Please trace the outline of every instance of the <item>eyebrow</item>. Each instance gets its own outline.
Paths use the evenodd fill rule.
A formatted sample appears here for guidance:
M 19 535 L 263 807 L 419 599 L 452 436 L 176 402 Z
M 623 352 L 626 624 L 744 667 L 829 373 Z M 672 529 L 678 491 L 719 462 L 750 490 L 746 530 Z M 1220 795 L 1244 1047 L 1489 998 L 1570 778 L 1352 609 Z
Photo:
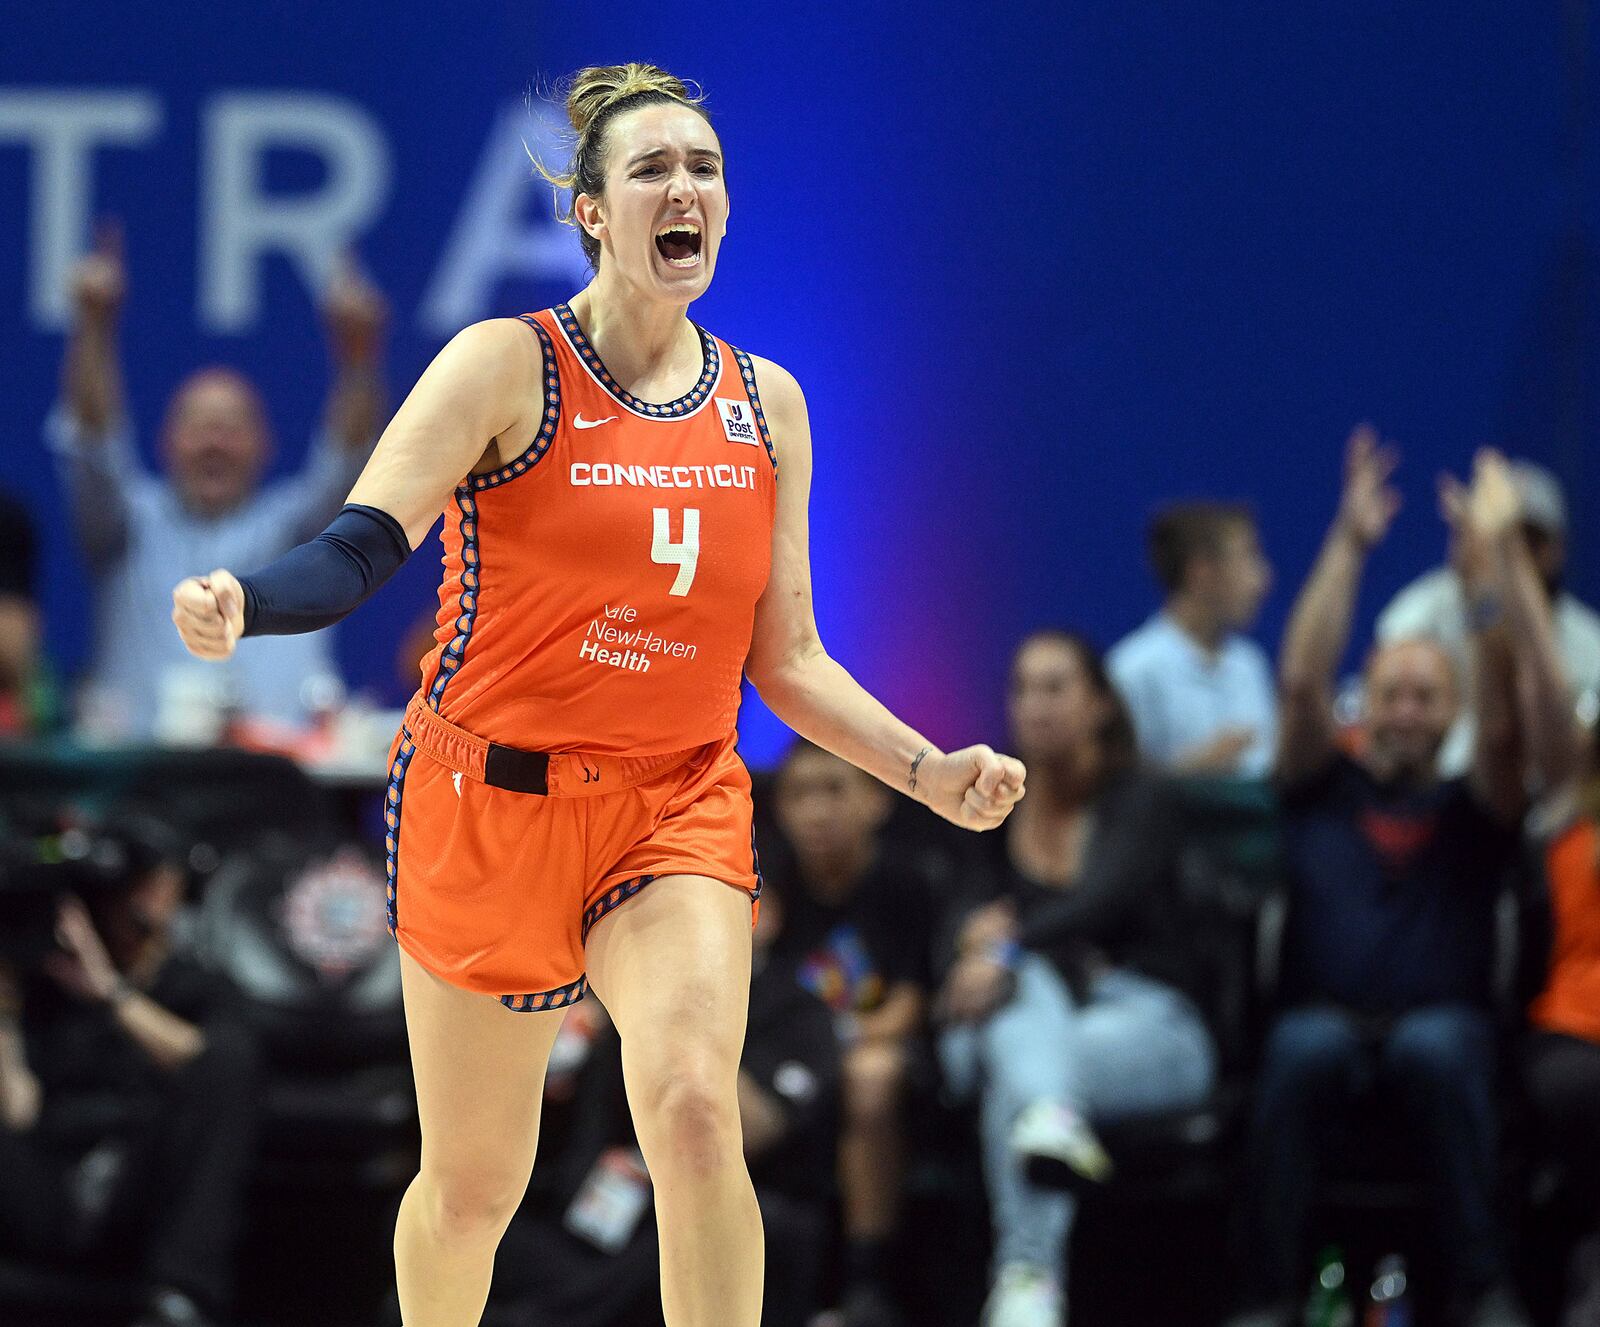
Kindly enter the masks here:
M 667 155 L 667 148 L 656 148 L 637 155 L 627 163 L 627 168 L 630 169 L 646 161 Z M 722 162 L 722 155 L 714 149 L 702 147 L 689 148 L 689 155 L 707 157 L 715 161 L 719 166 Z

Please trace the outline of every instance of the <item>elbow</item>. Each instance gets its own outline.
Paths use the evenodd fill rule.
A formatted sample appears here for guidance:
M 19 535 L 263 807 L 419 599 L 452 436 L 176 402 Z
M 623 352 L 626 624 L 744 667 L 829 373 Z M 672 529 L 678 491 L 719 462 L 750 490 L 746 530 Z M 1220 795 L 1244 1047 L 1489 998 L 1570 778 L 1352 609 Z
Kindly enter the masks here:
M 803 687 L 806 675 L 828 656 L 819 638 L 813 637 L 801 645 L 772 657 L 762 657 L 752 654 L 746 664 L 746 676 L 764 703 L 776 714 L 781 714 L 780 707 L 786 698 Z

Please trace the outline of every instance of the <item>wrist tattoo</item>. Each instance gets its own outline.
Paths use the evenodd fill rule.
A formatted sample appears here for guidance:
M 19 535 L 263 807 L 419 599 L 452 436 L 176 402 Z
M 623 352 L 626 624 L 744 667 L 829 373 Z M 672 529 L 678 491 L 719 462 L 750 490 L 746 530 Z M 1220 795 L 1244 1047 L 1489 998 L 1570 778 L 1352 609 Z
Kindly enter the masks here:
M 931 746 L 925 746 L 917 754 L 911 762 L 909 774 L 909 791 L 916 791 L 918 784 L 918 776 L 919 768 L 924 759 L 932 752 Z

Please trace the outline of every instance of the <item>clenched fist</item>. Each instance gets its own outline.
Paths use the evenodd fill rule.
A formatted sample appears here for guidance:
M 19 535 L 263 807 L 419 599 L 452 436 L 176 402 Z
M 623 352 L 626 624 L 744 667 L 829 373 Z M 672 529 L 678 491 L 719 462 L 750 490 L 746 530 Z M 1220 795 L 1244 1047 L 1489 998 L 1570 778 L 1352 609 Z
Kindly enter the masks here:
M 244 630 L 244 594 L 237 578 L 226 570 L 218 569 L 207 576 L 189 577 L 174 588 L 172 619 L 187 649 L 201 659 L 220 660 L 231 657 Z
M 997 828 L 1024 794 L 1026 770 L 1021 762 L 1010 756 L 998 754 L 986 745 L 980 744 L 942 755 L 929 755 L 919 767 L 917 781 L 911 788 L 912 794 L 941 816 L 962 828 L 981 831 Z

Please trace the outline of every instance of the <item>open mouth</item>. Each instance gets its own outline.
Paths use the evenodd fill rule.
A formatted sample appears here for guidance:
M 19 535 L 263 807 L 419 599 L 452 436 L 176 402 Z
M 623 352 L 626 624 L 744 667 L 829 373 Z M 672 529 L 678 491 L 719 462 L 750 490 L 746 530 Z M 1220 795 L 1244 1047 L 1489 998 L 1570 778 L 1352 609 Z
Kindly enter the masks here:
M 667 224 L 656 235 L 655 244 L 665 261 L 674 267 L 691 268 L 699 264 L 701 254 L 702 236 L 699 227 L 693 222 L 681 221 Z

